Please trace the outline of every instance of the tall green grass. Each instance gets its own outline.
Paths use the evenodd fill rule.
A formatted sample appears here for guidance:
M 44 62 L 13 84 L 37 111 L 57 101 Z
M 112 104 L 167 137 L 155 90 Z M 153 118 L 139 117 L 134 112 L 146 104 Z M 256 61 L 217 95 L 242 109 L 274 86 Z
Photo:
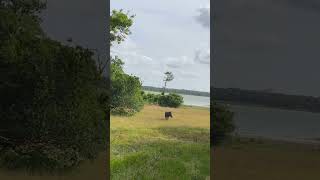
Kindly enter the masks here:
M 210 120 L 210 112 L 208 108 L 183 107 L 177 108 L 168 108 L 151 105 L 145 105 L 142 111 L 131 117 L 111 116 L 111 130 L 110 134 L 111 138 L 111 180 L 118 180 L 136 179 L 161 180 L 200 180 L 208 178 L 210 169 L 210 138 L 209 134 Z M 173 114 L 173 119 L 165 120 L 163 116 L 165 111 L 171 111 Z
M 141 180 L 160 179 L 176 180 L 177 179 L 182 180 L 205 179 L 209 176 L 210 166 L 210 160 L 209 129 L 199 128 L 162 127 L 160 128 L 137 128 L 133 129 L 119 128 L 115 128 L 111 130 L 111 179 L 114 180 L 137 179 Z

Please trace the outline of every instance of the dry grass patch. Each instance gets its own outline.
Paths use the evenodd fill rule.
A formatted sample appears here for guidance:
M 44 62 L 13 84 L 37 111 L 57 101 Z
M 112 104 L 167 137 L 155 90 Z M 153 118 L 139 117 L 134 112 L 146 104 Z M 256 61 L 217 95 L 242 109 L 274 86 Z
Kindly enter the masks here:
M 130 117 L 112 116 L 111 119 L 111 128 L 147 128 L 168 127 L 179 127 L 210 128 L 210 112 L 208 108 L 192 107 L 184 106 L 180 108 L 168 108 L 152 105 L 146 105 L 142 111 L 138 113 L 134 116 Z M 164 118 L 164 111 L 171 111 L 173 114 L 173 118 L 166 120 Z

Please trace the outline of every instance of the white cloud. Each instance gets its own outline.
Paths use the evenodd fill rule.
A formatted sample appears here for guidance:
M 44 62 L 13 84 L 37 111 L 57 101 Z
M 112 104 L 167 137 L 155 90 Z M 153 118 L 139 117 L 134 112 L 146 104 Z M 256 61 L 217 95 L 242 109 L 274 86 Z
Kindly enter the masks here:
M 169 57 L 164 59 L 164 62 L 166 66 L 173 68 L 178 68 L 185 67 L 185 66 L 194 64 L 194 63 L 191 58 L 189 58 L 186 56 L 183 56 L 179 57 Z
M 177 0 L 173 1 L 165 0 L 160 1 L 154 0 L 142 0 L 138 3 L 131 1 L 113 1 L 111 9 L 122 9 L 127 10 L 136 15 L 133 25 L 131 29 L 132 33 L 124 43 L 115 46 L 111 48 L 112 53 L 117 55 L 125 61 L 124 69 L 127 73 L 136 75 L 141 79 L 144 85 L 150 85 L 159 87 L 163 86 L 163 75 L 165 71 L 172 71 L 175 77 L 173 81 L 168 84 L 169 87 L 174 88 L 193 89 L 209 91 L 210 67 L 206 64 L 210 64 L 210 58 L 206 58 L 211 54 L 207 50 L 209 46 L 210 34 L 208 30 L 209 26 L 204 29 L 200 21 L 207 19 L 207 24 L 209 16 L 205 15 L 211 14 L 198 9 L 207 9 L 209 11 L 209 6 L 201 7 L 201 5 L 210 3 L 208 0 L 199 0 L 195 1 Z M 194 53 L 200 51 L 199 55 Z M 199 16 L 198 20 L 195 16 Z M 163 14 L 164 10 L 167 13 Z
M 210 7 L 202 7 L 204 8 L 199 8 L 198 10 L 199 14 L 195 17 L 196 21 L 202 25 L 202 26 L 206 28 L 210 28 Z
M 197 73 L 193 72 L 188 72 L 181 70 L 176 72 L 178 73 L 178 74 L 181 78 L 186 79 L 195 79 L 199 77 L 199 75 Z
M 141 48 L 139 48 L 137 44 L 129 38 L 119 45 L 115 45 L 115 46 L 111 48 L 111 54 L 119 56 L 124 62 L 126 65 L 143 64 L 153 64 L 155 63 L 153 59 L 141 53 Z
M 210 64 L 210 48 L 206 47 L 206 48 L 204 47 L 200 49 L 198 49 L 195 51 L 194 60 L 194 61 L 201 64 Z

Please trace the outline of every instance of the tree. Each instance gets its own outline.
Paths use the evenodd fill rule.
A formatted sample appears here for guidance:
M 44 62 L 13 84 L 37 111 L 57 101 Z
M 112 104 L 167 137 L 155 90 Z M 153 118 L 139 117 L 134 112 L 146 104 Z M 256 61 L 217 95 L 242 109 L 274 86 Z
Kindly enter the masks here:
M 123 41 L 124 41 L 126 37 L 130 34 L 131 34 L 130 27 L 131 27 L 133 23 L 133 17 L 134 19 L 135 15 L 129 15 L 129 12 L 125 13 L 124 13 L 122 9 L 118 10 L 112 10 L 112 12 L 110 16 L 110 46 L 112 46 L 112 43 L 115 42 L 119 44 Z
M 47 37 L 40 27 L 40 19 L 37 15 L 42 7 L 40 0 L 0 0 L 0 71 L 1 75 L 0 82 L 0 136 L 5 138 L 0 138 L 0 164 L 10 168 L 22 168 L 35 169 L 42 168 L 48 170 L 69 168 L 78 165 L 82 160 L 94 158 L 97 154 L 105 148 L 106 140 L 106 113 L 105 102 L 101 101 L 97 86 L 99 79 L 96 65 L 92 57 L 93 53 L 87 49 L 78 46 L 72 47 L 64 45 Z
M 167 95 L 161 95 L 158 99 L 158 103 L 160 106 L 167 107 L 171 107 L 176 108 L 182 105 L 183 101 L 183 97 L 181 95 L 173 93 L 171 93 Z
M 140 111 L 143 106 L 143 98 L 141 93 L 142 89 L 142 85 L 138 77 L 129 75 L 124 72 L 122 67 L 124 64 L 122 60 L 116 56 L 115 58 L 112 58 L 111 65 L 111 96 L 112 94 L 110 105 L 111 113 L 119 115 L 132 115 L 137 112 Z
M 116 57 L 110 57 L 111 61 L 111 100 L 110 105 L 111 113 L 119 115 L 132 115 L 137 112 L 140 111 L 143 106 L 143 98 L 141 93 L 142 89 L 142 85 L 139 78 L 135 76 L 129 75 L 124 72 L 123 67 L 124 63 L 119 57 L 115 56 Z M 128 12 L 124 14 L 123 10 L 113 10 L 110 19 L 110 45 L 111 47 L 113 42 L 119 44 L 124 41 L 126 37 L 130 34 L 130 27 L 132 26 L 133 22 L 134 15 L 129 15 Z
M 164 95 L 165 93 L 166 88 L 167 84 L 167 82 L 169 82 L 173 80 L 174 78 L 174 77 L 172 72 L 168 72 L 168 71 L 164 73 L 165 75 L 163 82 L 164 80 L 164 86 L 162 94 Z

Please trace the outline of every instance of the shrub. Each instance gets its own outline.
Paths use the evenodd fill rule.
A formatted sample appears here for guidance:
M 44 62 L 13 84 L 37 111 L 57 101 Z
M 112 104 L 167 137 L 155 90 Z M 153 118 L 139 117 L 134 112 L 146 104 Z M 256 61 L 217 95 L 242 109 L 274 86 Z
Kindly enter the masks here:
M 234 112 L 229 111 L 227 107 L 223 105 L 219 105 L 215 103 L 213 103 L 211 108 L 212 112 L 211 129 L 211 145 L 213 146 L 217 145 L 221 143 L 227 138 L 228 138 L 233 131 L 234 131 L 235 127 L 233 121 Z
M 123 63 L 121 60 L 116 57 L 112 59 L 111 68 L 111 101 L 110 105 L 111 113 L 117 115 L 132 115 L 137 112 L 141 110 L 144 104 L 143 98 L 141 93 L 142 89 L 142 86 L 139 78 L 135 76 L 129 75 L 124 72 L 122 67 Z
M 183 101 L 183 97 L 180 95 L 173 93 L 171 93 L 167 95 L 161 95 L 158 100 L 159 105 L 165 107 L 172 107 L 176 108 L 182 105 Z
M 0 72 L 1 76 L 0 81 L 0 137 L 0 156 L 2 165 L 9 168 L 20 168 L 24 167 L 30 169 L 41 167 L 50 169 L 72 167 L 85 159 L 93 159 L 99 152 L 105 148 L 106 132 L 106 94 L 98 91 L 97 83 L 100 81 L 92 52 L 80 47 L 69 47 L 50 39 L 42 32 L 39 21 L 34 15 L 23 9 L 24 1 L 17 3 L 1 3 L 0 14 L 0 41 Z M 33 12 L 32 7 L 27 3 L 25 8 Z M 1 7 L 6 5 L 19 6 L 20 11 L 15 7 Z M 24 13 L 15 14 L 17 10 Z M 8 140 L 6 142 L 2 141 L 3 138 Z
M 51 170 L 56 169 L 54 170 L 64 171 L 79 164 L 82 160 L 78 150 L 71 148 L 62 149 L 52 145 L 46 145 L 40 143 L 36 144 L 27 144 L 5 149 L 5 150 L 1 151 L 0 160 L 1 158 L 1 164 L 10 169 L 20 169 L 24 168 L 32 172 L 35 171 L 39 172 L 40 171 L 45 171 L 49 169 Z
M 0 88 L 2 101 L 0 102 L 1 118 L 0 125 L 1 129 L 7 131 L 2 131 L 0 135 L 9 139 L 11 145 L 3 149 L 3 151 L 12 153 L 4 153 L 4 157 L 3 165 L 10 168 L 17 168 L 23 166 L 30 169 L 41 167 L 53 169 L 54 168 L 60 168 L 71 167 L 78 164 L 82 159 L 92 159 L 104 148 L 106 133 L 106 107 L 105 107 L 106 94 L 99 94 L 96 85 L 97 80 L 96 68 L 90 52 L 79 47 L 75 48 L 67 47 L 50 40 L 44 40 L 39 44 L 35 43 L 33 47 L 36 50 L 30 50 L 31 54 L 26 57 L 22 56 L 19 62 L 5 62 L 6 66 L 2 62 L 0 67 L 8 67 L 7 70 L 3 75 L 7 76 L 5 85 Z M 53 160 L 49 158 L 58 151 L 60 156 Z M 28 144 L 41 144 L 41 148 L 38 146 L 28 146 Z M 49 50 L 48 54 L 42 52 L 43 48 Z M 27 49 L 30 47 L 22 47 Z M 18 156 L 11 156 L 15 154 Z
M 159 94 L 145 93 L 143 94 L 143 98 L 146 103 L 153 104 L 158 104 L 158 101 L 161 95 Z
M 131 108 L 119 107 L 115 107 L 110 110 L 111 114 L 121 116 L 131 116 L 135 114 L 136 112 L 137 114 L 137 111 Z

